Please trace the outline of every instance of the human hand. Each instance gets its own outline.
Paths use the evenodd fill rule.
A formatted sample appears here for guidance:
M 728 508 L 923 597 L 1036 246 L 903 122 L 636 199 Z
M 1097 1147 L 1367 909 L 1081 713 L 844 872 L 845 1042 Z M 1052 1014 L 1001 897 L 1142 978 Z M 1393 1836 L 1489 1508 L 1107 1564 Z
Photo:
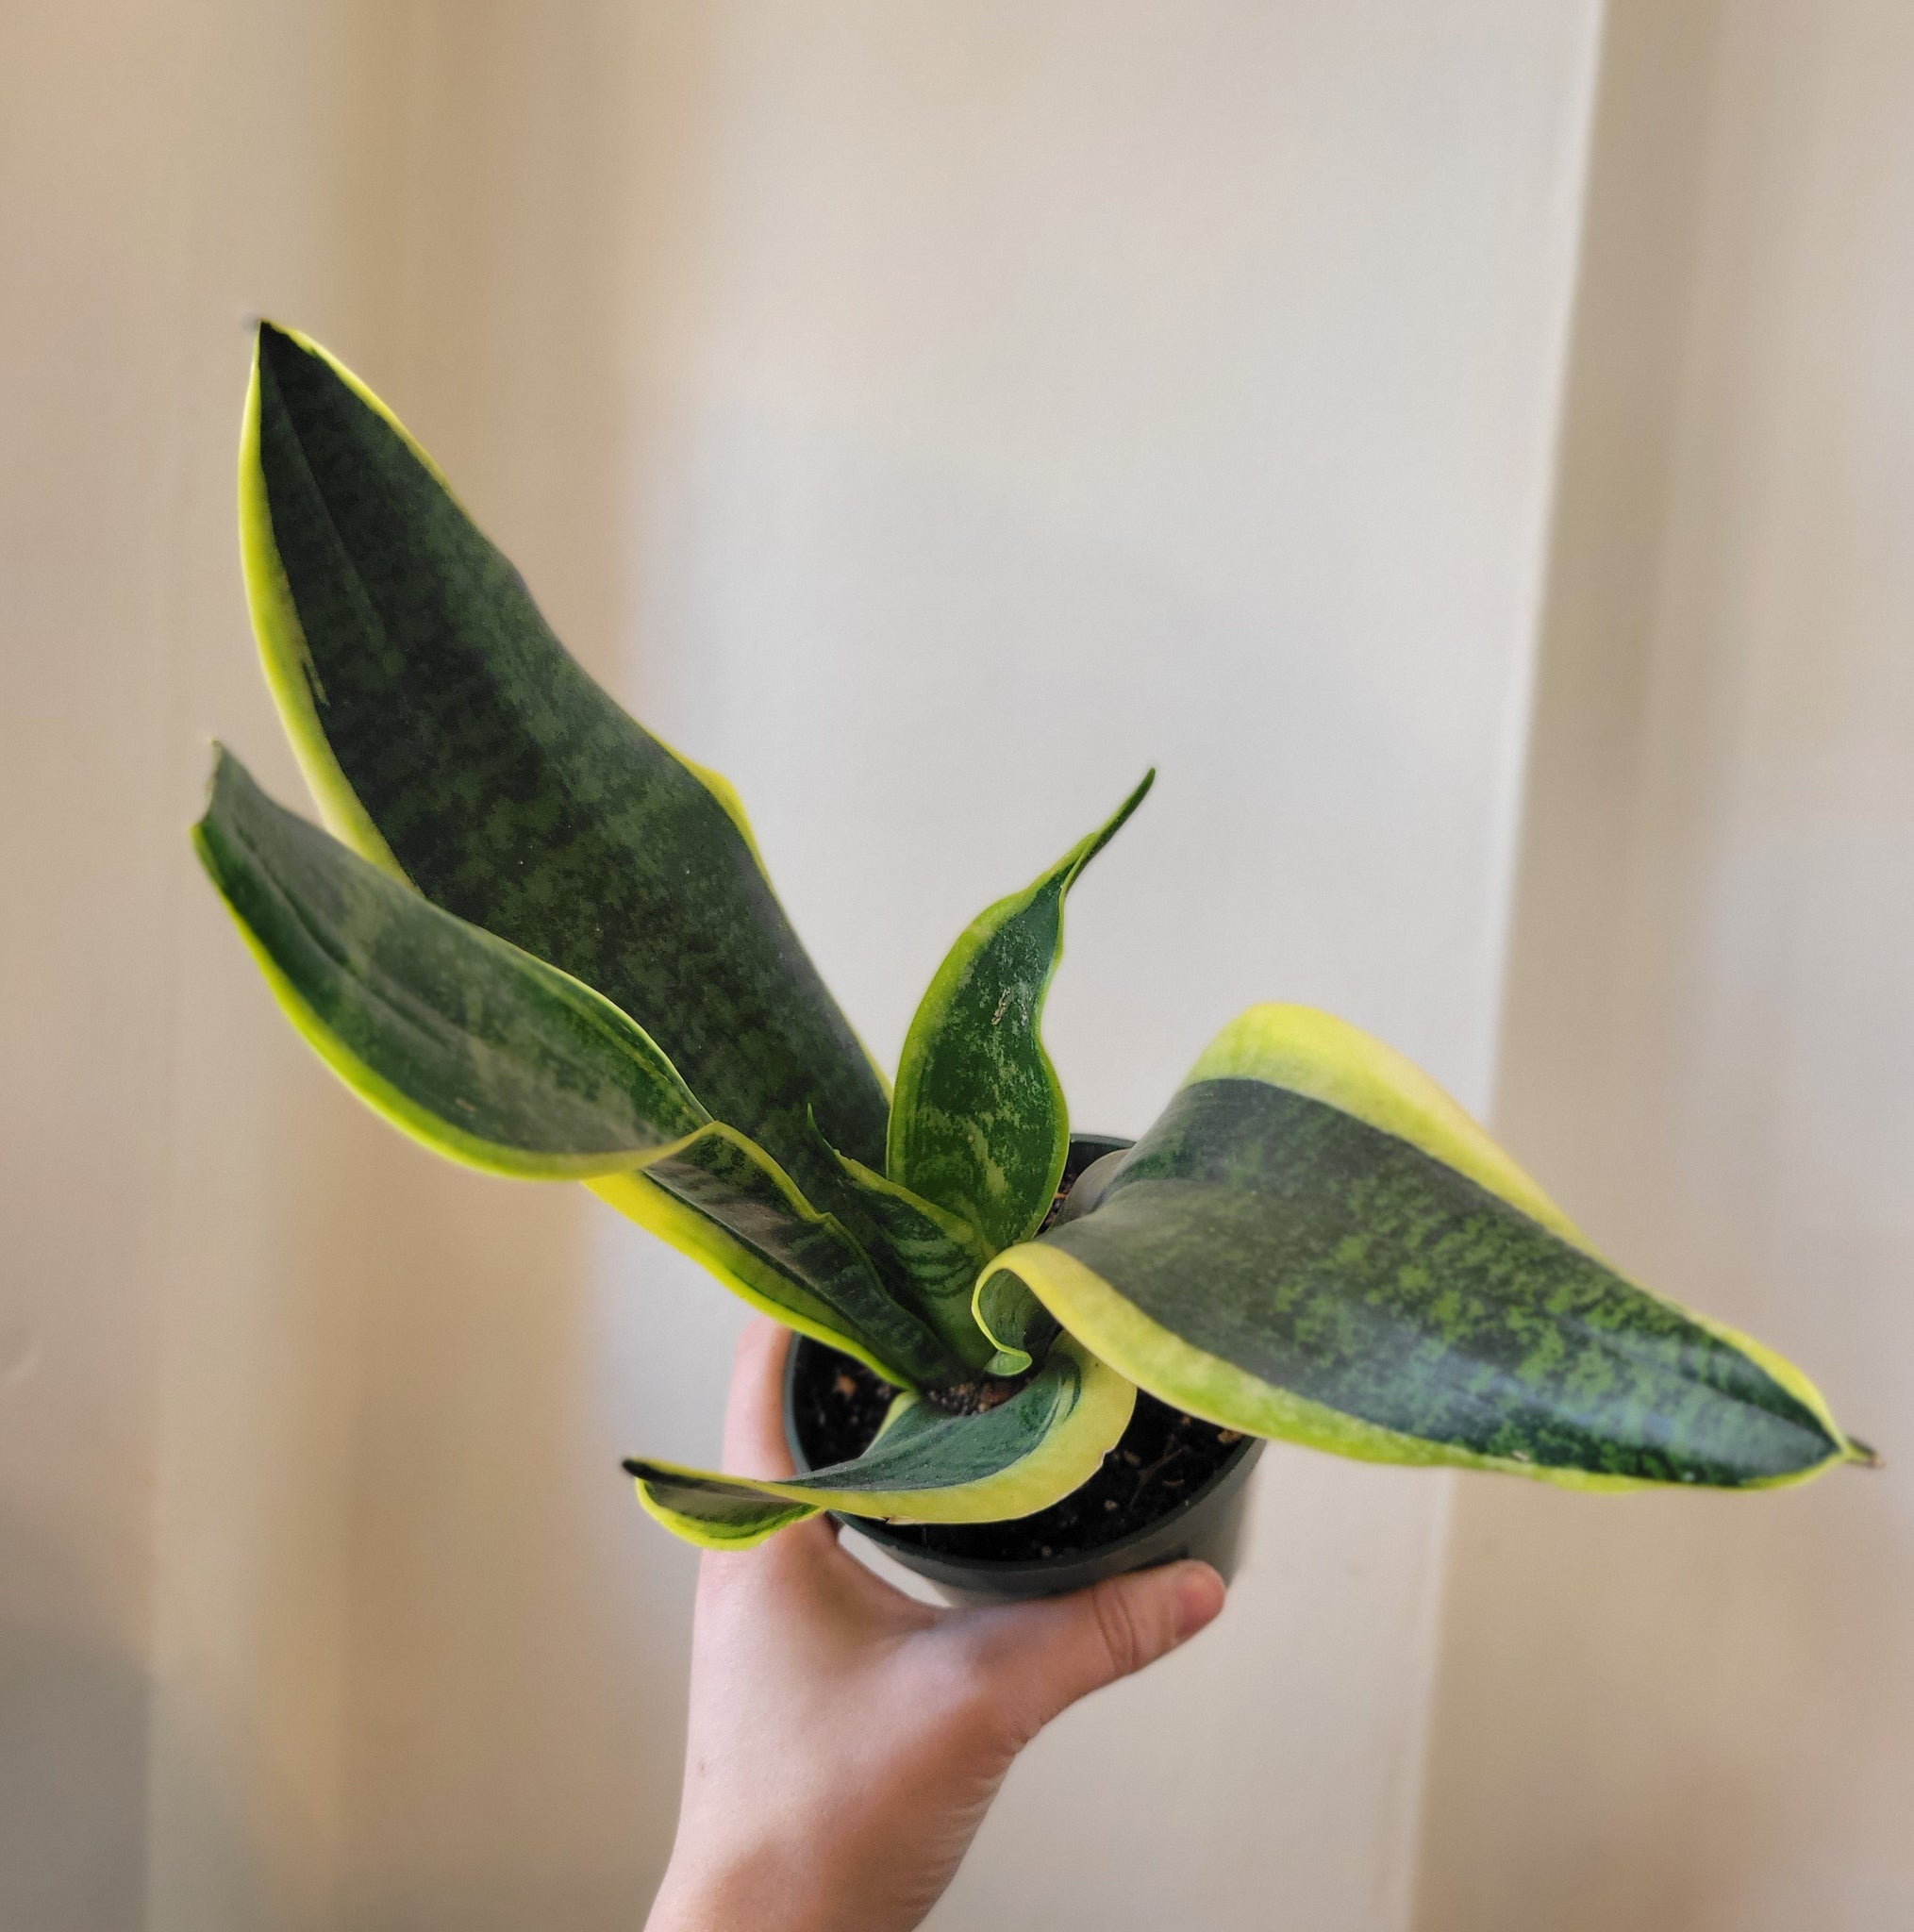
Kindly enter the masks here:
M 1079 1698 L 1154 1661 L 1210 1622 L 1223 1607 L 1223 1582 L 1208 1565 L 1189 1561 L 1111 1579 L 1072 1595 L 984 1609 L 940 1610 L 904 1597 L 840 1548 L 834 1525 L 823 1516 L 783 1531 L 754 1551 L 703 1556 L 696 1601 L 686 1773 L 677 1835 L 669 1869 L 647 1924 L 656 1932 L 901 1932 L 918 1924 L 947 1886 L 1016 1754 L 1052 1719 Z M 724 1467 L 766 1478 L 793 1473 L 782 1430 L 781 1381 L 790 1332 L 760 1318 L 740 1339 L 725 1425 Z

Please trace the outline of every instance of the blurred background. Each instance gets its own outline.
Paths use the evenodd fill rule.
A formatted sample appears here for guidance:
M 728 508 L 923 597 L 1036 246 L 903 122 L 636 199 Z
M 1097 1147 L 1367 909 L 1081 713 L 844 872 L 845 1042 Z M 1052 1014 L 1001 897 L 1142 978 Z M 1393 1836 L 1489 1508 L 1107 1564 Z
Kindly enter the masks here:
M 233 540 L 233 459 L 253 315 L 303 326 L 362 372 L 436 454 L 577 653 L 655 728 L 739 784 L 800 931 L 882 1058 L 957 928 L 1098 821 L 1153 759 L 1157 792 L 1078 892 L 1047 1033 L 1082 1127 L 1138 1132 L 1219 1024 L 1257 998 L 1320 1003 L 1389 1038 L 1480 1111 L 1620 1262 L 1796 1357 L 1890 1465 L 1779 1496 L 1590 1498 L 1273 1450 L 1261 1465 L 1249 1564 L 1215 1633 L 1061 1721 L 1022 1762 L 934 1926 L 1348 1932 L 1890 1932 L 1914 1907 L 1914 26 L 1901 0 L 11 0 L 0 15 L 0 836 L 6 843 L 0 1245 L 0 1923 L 11 1932 L 607 1932 L 640 1924 L 673 1829 L 692 1560 L 632 1503 L 622 1453 L 710 1459 L 737 1309 L 693 1268 L 573 1190 L 497 1182 L 437 1164 L 363 1112 L 282 1024 L 186 846 L 215 734 L 288 800 L 302 796 L 253 660 Z

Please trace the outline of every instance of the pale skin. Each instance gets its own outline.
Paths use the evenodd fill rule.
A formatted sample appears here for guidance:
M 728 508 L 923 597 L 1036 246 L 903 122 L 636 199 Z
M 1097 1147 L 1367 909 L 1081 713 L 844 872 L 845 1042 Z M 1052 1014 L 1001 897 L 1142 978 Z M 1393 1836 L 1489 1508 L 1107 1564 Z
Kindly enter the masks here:
M 928 1607 L 890 1588 L 841 1549 L 826 1518 L 786 1529 L 754 1551 L 703 1556 L 696 1600 L 686 1772 L 676 1841 L 646 1932 L 902 1932 L 918 1924 L 948 1885 L 1014 1757 L 1046 1724 L 1082 1697 L 1142 1668 L 1195 1634 L 1223 1609 L 1223 1582 L 1207 1564 L 1184 1562 L 1104 1582 L 1077 1594 L 1004 1607 L 955 1610 Z M 789 1332 L 760 1318 L 740 1339 L 725 1424 L 724 1468 L 773 1478 L 793 1470 L 782 1435 L 780 1390 Z

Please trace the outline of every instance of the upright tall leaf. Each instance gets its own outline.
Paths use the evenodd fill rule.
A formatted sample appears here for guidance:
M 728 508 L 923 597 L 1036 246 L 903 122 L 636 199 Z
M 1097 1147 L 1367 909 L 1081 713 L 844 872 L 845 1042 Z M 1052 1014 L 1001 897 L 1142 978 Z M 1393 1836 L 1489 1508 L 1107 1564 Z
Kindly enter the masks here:
M 1022 1241 L 1039 1225 L 1054 1196 L 1069 1147 L 1068 1116 L 1060 1082 L 1040 1040 L 1043 1004 L 1062 951 L 1063 906 L 1069 888 L 1140 804 L 1155 779 L 1151 771 L 1102 828 L 1087 837 L 1027 888 L 990 907 L 966 928 L 936 974 L 907 1033 L 888 1126 L 888 1176 L 971 1224 L 994 1251 Z
M 1086 1213 L 998 1257 L 1072 1334 L 1157 1396 L 1229 1426 L 1373 1459 L 1499 1468 L 1586 1489 L 1677 1482 L 1750 1489 L 1789 1483 L 1871 1453 L 1843 1435 L 1807 1377 L 1758 1343 L 1635 1286 L 1600 1258 L 1532 1181 L 1428 1078 L 1352 1026 L 1305 1008 L 1266 1006 L 1247 1012 L 1212 1043 L 1164 1115 L 1123 1158 Z
M 407 879 L 436 903 L 592 986 L 647 1029 L 711 1113 L 758 1142 L 802 1184 L 834 1185 L 806 1129 L 808 1109 L 835 1145 L 872 1164 L 882 1158 L 885 1088 L 778 907 L 730 786 L 680 758 L 626 716 L 559 645 L 515 570 L 466 515 L 433 465 L 372 392 L 303 336 L 261 325 L 241 452 L 241 517 L 247 587 L 270 684 L 329 825 L 362 855 Z
M 837 1219 L 815 1208 L 766 1152 L 730 1126 L 713 1120 L 649 1034 L 597 992 L 516 946 L 434 906 L 268 799 L 236 760 L 222 752 L 195 845 L 288 1015 L 341 1078 L 382 1114 L 434 1150 L 492 1173 L 529 1178 L 583 1178 L 715 1269 L 741 1295 L 803 1331 L 849 1350 L 892 1379 L 910 1384 L 950 1381 L 963 1371 L 933 1331 L 884 1288 L 863 1251 Z

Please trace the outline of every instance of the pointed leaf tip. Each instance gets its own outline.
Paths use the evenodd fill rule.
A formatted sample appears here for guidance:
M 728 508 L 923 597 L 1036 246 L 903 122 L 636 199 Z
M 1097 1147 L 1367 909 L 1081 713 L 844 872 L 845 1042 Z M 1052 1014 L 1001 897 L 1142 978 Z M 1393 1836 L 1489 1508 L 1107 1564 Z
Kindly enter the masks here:
M 221 741 L 214 739 L 209 743 L 211 758 L 205 784 L 206 811 L 209 812 L 219 791 L 225 767 L 232 761 L 232 756 Z
M 299 352 L 300 342 L 296 334 L 264 316 L 258 319 L 254 331 L 255 358 L 258 365 L 277 370 L 287 354 Z
M 243 763 L 221 741 L 213 740 L 210 746 L 212 758 L 206 780 L 203 810 L 193 828 L 197 832 L 221 816 L 222 806 L 237 792 L 258 792 L 259 789 Z
M 1074 869 L 1073 878 L 1106 847 L 1129 820 L 1152 790 L 1157 776 L 1157 769 L 1152 765 L 1108 821 L 1087 845 Z

